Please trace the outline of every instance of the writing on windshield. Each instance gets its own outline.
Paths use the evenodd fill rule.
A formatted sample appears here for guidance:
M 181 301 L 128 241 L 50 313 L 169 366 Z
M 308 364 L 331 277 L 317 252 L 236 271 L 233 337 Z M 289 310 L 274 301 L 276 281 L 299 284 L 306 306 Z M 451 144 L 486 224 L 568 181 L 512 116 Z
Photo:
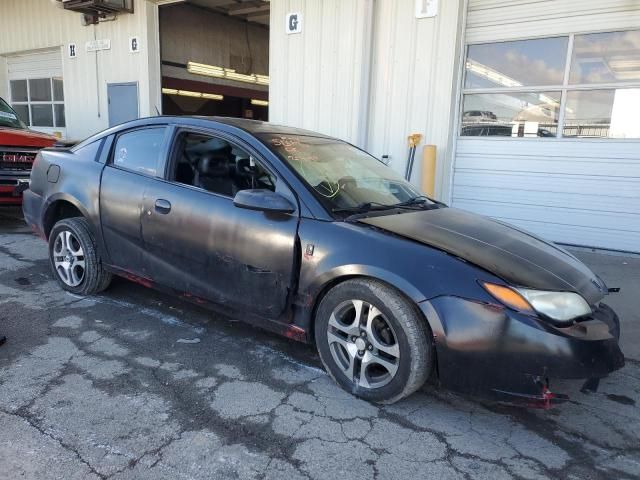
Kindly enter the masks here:
M 352 208 L 368 203 L 380 205 L 392 205 L 409 200 L 421 194 L 414 187 L 389 168 L 367 153 L 345 142 L 331 138 L 300 135 L 282 135 L 268 134 L 263 136 L 270 148 L 290 166 L 311 188 L 313 192 L 330 211 Z

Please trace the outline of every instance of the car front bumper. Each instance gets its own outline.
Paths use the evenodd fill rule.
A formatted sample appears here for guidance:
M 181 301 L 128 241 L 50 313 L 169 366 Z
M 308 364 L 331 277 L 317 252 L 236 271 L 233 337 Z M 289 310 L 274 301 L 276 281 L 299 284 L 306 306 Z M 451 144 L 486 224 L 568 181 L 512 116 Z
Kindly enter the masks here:
M 420 306 L 433 331 L 436 346 L 438 375 L 442 385 L 453 390 L 476 395 L 496 397 L 503 400 L 548 406 L 554 396 L 549 392 L 554 379 L 594 379 L 601 378 L 624 366 L 624 358 L 618 343 L 620 329 L 618 317 L 612 309 L 602 303 L 592 317 L 568 327 L 558 328 L 540 319 L 520 314 L 500 306 L 456 297 L 445 296 L 422 302 Z
M 0 174 L 0 205 L 22 205 L 22 194 L 29 184 L 29 176 L 22 175 Z

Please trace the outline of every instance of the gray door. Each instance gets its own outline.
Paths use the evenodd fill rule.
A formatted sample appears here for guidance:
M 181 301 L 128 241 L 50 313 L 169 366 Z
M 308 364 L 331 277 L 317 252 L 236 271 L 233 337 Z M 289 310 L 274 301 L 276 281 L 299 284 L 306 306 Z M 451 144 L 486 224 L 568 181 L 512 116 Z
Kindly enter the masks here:
M 138 87 L 137 83 L 120 83 L 116 84 L 108 84 L 108 102 L 109 124 L 110 127 L 132 120 L 139 118 L 138 103 Z

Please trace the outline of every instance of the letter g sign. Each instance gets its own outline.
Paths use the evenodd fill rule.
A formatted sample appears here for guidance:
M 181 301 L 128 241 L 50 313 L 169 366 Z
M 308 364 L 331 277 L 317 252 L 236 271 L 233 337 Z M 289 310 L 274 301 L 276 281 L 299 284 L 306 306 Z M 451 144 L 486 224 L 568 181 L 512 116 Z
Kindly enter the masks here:
M 286 33 L 289 34 L 302 33 L 302 13 L 288 13 L 286 17 Z

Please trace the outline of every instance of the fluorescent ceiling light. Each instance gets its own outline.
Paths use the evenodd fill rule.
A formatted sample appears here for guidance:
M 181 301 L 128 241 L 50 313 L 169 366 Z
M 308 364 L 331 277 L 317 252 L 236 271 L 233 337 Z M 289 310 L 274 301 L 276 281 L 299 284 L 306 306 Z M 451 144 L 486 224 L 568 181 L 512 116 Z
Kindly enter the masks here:
M 251 103 L 252 105 L 261 106 L 267 107 L 269 104 L 269 102 L 265 100 L 253 99 L 251 99 Z
M 269 75 L 252 74 L 242 74 L 237 72 L 233 69 L 210 65 L 193 62 L 189 61 L 187 65 L 188 72 L 194 74 L 208 76 L 216 78 L 220 78 L 247 83 L 259 84 L 264 85 L 269 85 Z
M 194 97 L 198 97 L 198 98 L 202 97 L 202 93 L 201 92 L 187 91 L 183 90 L 179 90 L 177 94 L 183 96 Z
M 223 100 L 224 96 L 216 94 L 207 93 L 190 91 L 184 90 L 179 90 L 166 88 L 162 88 L 162 93 L 169 95 L 177 95 L 190 97 L 197 98 L 202 98 L 212 100 Z
M 204 98 L 214 100 L 222 100 L 225 98 L 221 95 L 217 94 L 204 93 L 202 94 L 202 98 Z

